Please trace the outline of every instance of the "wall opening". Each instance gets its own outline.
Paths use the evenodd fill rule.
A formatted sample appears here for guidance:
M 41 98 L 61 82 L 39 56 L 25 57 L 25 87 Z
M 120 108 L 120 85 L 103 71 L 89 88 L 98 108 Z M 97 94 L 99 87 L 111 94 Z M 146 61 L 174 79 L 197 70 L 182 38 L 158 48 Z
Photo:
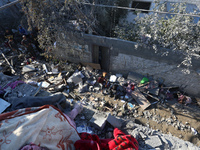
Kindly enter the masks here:
M 134 8 L 141 9 L 150 10 L 151 2 L 145 2 L 137 1 L 133 1 L 131 7 Z M 148 11 L 141 11 L 144 13 L 148 13 Z M 134 9 L 133 11 L 135 11 Z
M 95 45 L 93 45 L 92 55 L 92 59 L 93 63 L 97 63 L 101 65 L 101 69 L 102 69 L 108 72 L 109 71 L 110 63 L 110 52 L 108 47 L 99 46 Z

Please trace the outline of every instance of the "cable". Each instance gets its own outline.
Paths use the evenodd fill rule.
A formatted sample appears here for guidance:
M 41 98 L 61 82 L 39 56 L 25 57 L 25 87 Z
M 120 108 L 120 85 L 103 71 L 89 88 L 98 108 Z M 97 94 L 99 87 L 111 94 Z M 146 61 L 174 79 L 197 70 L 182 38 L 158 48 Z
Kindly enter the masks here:
M 94 4 L 82 2 L 78 2 L 76 3 L 81 3 L 81 4 L 93 6 L 100 7 L 106 7 L 111 8 L 124 9 L 129 10 L 142 11 L 153 12 L 161 14 L 168 14 L 177 15 L 186 16 L 199 17 L 200 19 L 200 15 L 185 14 L 175 13 L 166 12 L 158 11 L 150 10 L 142 9 L 132 8 L 117 6 L 106 5 L 98 4 Z

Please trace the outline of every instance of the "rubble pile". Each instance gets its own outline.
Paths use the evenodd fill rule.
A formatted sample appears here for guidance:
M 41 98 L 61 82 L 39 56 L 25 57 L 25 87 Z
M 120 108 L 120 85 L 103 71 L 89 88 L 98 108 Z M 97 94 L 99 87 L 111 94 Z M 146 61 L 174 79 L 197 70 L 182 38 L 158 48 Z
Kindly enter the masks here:
M 179 111 L 185 114 L 190 114 L 189 105 L 199 111 L 199 98 L 193 99 L 179 89 L 179 87 L 171 86 L 166 86 L 163 79 L 156 80 L 149 76 L 143 76 L 134 72 L 130 72 L 126 78 L 121 74 L 114 74 L 103 71 L 98 64 L 87 63 L 77 64 L 64 61 L 60 61 L 59 63 L 47 62 L 42 59 L 38 59 L 26 58 L 23 54 L 19 56 L 6 56 L 10 64 L 6 61 L 4 57 L 1 57 L 0 90 L 1 97 L 0 102 L 0 109 L 1 113 L 9 112 L 20 109 L 32 107 L 37 107 L 45 105 L 53 105 L 65 114 L 69 114 L 73 107 L 77 104 L 83 105 L 84 109 L 75 119 L 76 129 L 78 133 L 86 132 L 90 134 L 94 134 L 103 139 L 113 138 L 113 132 L 115 128 L 121 129 L 125 133 L 133 136 L 139 142 L 139 149 L 199 149 L 197 146 L 200 146 L 199 133 L 199 128 L 194 127 L 194 123 L 186 122 L 182 122 Z M 178 131 L 175 135 L 179 134 L 178 138 L 168 131 L 165 132 L 161 129 L 156 129 L 157 125 L 166 126 Z M 196 146 L 187 141 L 182 140 L 185 133 L 191 134 L 196 140 Z

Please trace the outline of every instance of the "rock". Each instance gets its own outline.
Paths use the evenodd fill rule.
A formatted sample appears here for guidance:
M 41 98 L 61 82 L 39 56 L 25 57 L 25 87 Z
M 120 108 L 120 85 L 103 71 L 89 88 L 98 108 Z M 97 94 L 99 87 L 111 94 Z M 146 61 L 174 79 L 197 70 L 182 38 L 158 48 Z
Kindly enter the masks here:
M 191 129 L 193 135 L 197 135 L 198 133 L 192 126 Z
M 147 137 L 143 132 L 139 132 L 140 135 L 142 139 L 146 139 Z
M 39 82 L 38 85 L 39 87 L 41 83 L 41 87 L 46 88 L 48 88 L 50 84 L 48 82 L 44 81 L 45 82 Z
M 150 148 L 155 148 L 163 145 L 162 144 L 162 143 L 159 137 L 160 136 L 150 136 L 146 139 L 145 144 Z
M 183 136 L 181 135 L 179 135 L 179 138 L 183 138 Z
M 136 130 L 138 129 L 134 129 L 131 133 L 131 134 L 134 138 L 138 140 L 140 137 L 140 135 L 138 131 Z

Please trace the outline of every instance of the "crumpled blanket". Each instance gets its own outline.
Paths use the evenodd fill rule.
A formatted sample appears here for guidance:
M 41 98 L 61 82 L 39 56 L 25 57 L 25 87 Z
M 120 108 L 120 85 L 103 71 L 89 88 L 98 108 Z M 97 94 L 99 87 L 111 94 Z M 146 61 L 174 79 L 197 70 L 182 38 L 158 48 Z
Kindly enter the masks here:
M 42 147 L 45 147 L 51 150 L 71 150 L 75 149 L 74 144 L 80 138 L 75 128 L 74 129 L 65 116 L 60 110 L 53 106 L 49 105 L 45 105 L 41 107 L 34 107 L 21 109 L 7 113 L 1 114 L 0 117 L 0 150 L 15 150 L 19 149 L 28 144 L 33 143 Z
M 56 105 L 56 103 L 59 103 L 65 100 L 66 99 L 64 95 L 61 93 L 59 94 L 53 94 L 49 96 L 43 97 L 34 97 L 30 96 L 22 97 L 21 98 L 15 97 L 7 98 L 8 102 L 12 104 L 11 106 L 12 107 L 7 110 L 10 111 L 11 111 L 24 108 L 33 107 L 37 107 L 45 105 Z
M 114 139 L 98 139 L 100 138 L 96 135 L 92 135 L 88 133 L 80 133 L 81 140 L 76 141 L 74 145 L 75 145 L 76 150 L 137 150 L 139 149 L 139 145 L 137 141 L 133 136 L 129 135 L 127 135 L 117 128 L 115 128 L 114 131 Z

